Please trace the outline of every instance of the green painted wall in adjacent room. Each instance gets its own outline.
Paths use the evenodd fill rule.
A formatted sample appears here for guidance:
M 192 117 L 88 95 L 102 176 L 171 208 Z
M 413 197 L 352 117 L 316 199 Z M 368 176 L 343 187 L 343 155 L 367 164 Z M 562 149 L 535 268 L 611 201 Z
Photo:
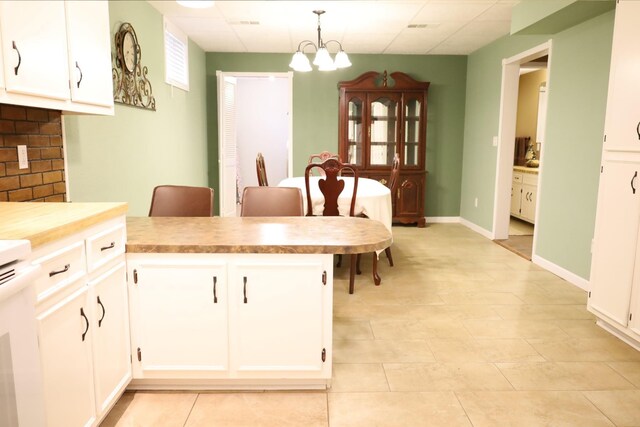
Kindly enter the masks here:
M 129 204 L 129 216 L 147 216 L 153 187 L 162 184 L 207 185 L 206 97 L 205 54 L 197 45 L 189 41 L 190 92 L 186 92 L 168 85 L 164 81 L 163 24 L 161 14 L 145 2 L 109 2 L 112 48 L 113 53 L 113 37 L 122 22 L 129 22 L 134 26 L 142 52 L 141 65 L 148 67 L 148 75 L 156 101 L 156 111 L 145 110 L 116 103 L 114 116 L 92 116 L 70 115 L 64 116 L 69 183 L 71 200 L 76 202 L 91 201 L 123 201 Z
M 549 79 L 547 128 L 541 179 L 539 183 L 537 254 L 542 258 L 577 276 L 588 280 L 591 260 L 590 247 L 594 226 L 609 71 L 614 13 L 609 12 L 552 36 L 507 36 L 469 56 L 467 85 L 461 213 L 464 219 L 490 232 L 492 227 L 497 151 L 491 144 L 491 137 L 498 134 L 502 66 L 502 60 L 534 47 L 548 40 L 553 40 Z M 475 196 L 480 200 L 478 207 L 474 207 Z
M 428 94 L 427 141 L 426 163 L 428 172 L 425 205 L 425 216 L 458 216 L 459 212 L 466 73 L 466 56 L 371 55 L 350 55 L 353 66 L 348 69 L 330 72 L 295 73 L 293 79 L 293 175 L 302 175 L 310 154 L 324 150 L 338 151 L 338 82 L 353 79 L 366 71 L 403 71 L 415 79 L 431 82 Z M 218 189 L 218 167 L 217 84 L 216 71 L 235 72 L 288 72 L 291 54 L 206 53 L 209 157 L 209 179 L 212 187 Z

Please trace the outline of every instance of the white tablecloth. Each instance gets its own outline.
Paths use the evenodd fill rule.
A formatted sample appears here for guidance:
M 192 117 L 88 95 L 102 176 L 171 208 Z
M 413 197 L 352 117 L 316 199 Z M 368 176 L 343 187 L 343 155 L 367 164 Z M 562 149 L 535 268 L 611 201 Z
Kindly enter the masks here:
M 355 206 L 355 215 L 365 214 L 368 218 L 381 222 L 392 233 L 392 206 L 390 190 L 378 181 L 366 178 L 359 178 Z M 345 186 L 338 199 L 338 208 L 341 215 L 348 216 L 349 211 L 354 179 L 351 177 L 339 177 L 339 179 L 344 180 Z M 310 180 L 311 198 L 313 206 L 313 213 L 321 216 L 324 208 L 324 196 L 320 190 L 318 184 L 319 179 L 324 179 L 324 177 L 312 176 Z M 301 189 L 303 196 L 305 215 L 307 211 L 307 202 L 305 181 L 304 177 L 291 177 L 283 180 L 277 185 L 281 187 L 297 187 Z

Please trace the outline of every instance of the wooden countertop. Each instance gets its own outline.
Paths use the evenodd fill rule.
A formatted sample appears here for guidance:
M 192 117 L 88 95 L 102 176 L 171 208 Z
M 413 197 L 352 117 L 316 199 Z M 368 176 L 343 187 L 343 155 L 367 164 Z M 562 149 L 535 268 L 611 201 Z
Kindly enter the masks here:
M 217 217 L 195 218 L 145 217 L 129 217 L 127 221 L 127 253 L 251 253 L 350 254 L 371 252 L 383 249 L 391 245 L 393 237 L 382 223 L 370 219 L 354 217 Z
M 513 166 L 513 170 L 525 173 L 538 174 L 538 168 L 532 168 L 524 166 Z
M 127 210 L 127 203 L 53 203 L 31 202 L 0 202 L 0 239 L 6 240 L 21 239 L 30 240 L 32 248 L 34 248 L 75 233 L 100 222 L 126 214 Z

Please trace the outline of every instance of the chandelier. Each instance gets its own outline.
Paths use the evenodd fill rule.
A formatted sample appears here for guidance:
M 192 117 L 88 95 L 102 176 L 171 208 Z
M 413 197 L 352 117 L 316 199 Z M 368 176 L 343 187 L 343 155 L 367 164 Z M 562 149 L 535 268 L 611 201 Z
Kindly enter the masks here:
M 309 40 L 304 40 L 299 43 L 297 50 L 293 56 L 289 65 L 294 71 L 307 72 L 313 70 L 309 61 L 303 50 L 310 45 L 317 51 L 314 59 L 313 64 L 317 66 L 320 71 L 332 71 L 341 68 L 345 68 L 352 65 L 346 53 L 343 49 L 341 44 L 336 40 L 330 40 L 326 42 L 322 41 L 320 18 L 325 12 L 324 10 L 315 10 L 312 12 L 318 16 L 318 24 L 317 31 L 318 35 L 317 44 Z M 328 43 L 337 43 L 339 47 L 339 51 L 335 56 L 335 60 L 332 59 L 327 49 Z

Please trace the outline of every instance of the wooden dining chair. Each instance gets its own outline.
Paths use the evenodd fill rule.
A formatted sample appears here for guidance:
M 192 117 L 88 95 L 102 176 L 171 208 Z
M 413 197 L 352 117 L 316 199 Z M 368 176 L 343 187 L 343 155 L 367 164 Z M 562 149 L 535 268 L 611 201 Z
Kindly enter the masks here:
M 240 217 L 261 217 L 284 216 L 304 216 L 302 192 L 298 187 L 280 187 L 258 186 L 256 187 L 245 187 L 242 199 Z
M 207 187 L 200 187 L 169 185 L 162 185 L 154 187 L 149 214 L 150 217 L 208 217 L 213 216 L 213 202 L 214 190 Z
M 387 185 L 390 190 L 391 197 L 392 203 L 395 199 L 399 181 L 400 167 L 400 160 L 399 155 L 396 151 L 392 163 L 392 167 L 390 177 Z M 389 262 L 389 265 L 393 267 L 394 265 L 392 256 L 391 251 L 391 247 L 387 247 L 385 250 L 385 254 Z
M 264 158 L 261 152 L 258 152 L 256 159 L 256 167 L 258 182 L 258 186 L 268 186 L 268 183 Z
M 315 154 L 309 156 L 308 164 L 321 163 L 328 159 L 333 158 L 339 160 L 341 163 L 342 161 L 339 155 L 332 153 L 328 151 L 322 151 L 322 152 Z M 324 176 L 324 171 L 321 169 L 314 169 L 314 172 L 319 172 L 320 176 Z
M 337 178 L 345 169 L 348 173 L 353 176 L 354 182 L 350 203 L 349 216 L 354 216 L 355 212 L 355 205 L 358 183 L 358 170 L 351 165 L 341 163 L 338 159 L 330 158 L 320 163 L 311 163 L 305 169 L 305 184 L 307 196 L 307 216 L 313 216 L 313 206 L 311 196 L 310 179 L 311 171 L 316 168 L 322 169 L 325 173 L 325 177 L 319 179 L 318 186 L 324 197 L 323 216 L 339 216 L 338 199 L 345 186 L 344 181 Z M 349 291 L 350 295 L 354 293 L 355 274 L 357 269 L 357 255 L 353 253 L 350 257 L 350 268 Z M 377 273 L 377 264 L 374 260 L 374 281 L 376 285 L 380 285 L 380 278 Z

